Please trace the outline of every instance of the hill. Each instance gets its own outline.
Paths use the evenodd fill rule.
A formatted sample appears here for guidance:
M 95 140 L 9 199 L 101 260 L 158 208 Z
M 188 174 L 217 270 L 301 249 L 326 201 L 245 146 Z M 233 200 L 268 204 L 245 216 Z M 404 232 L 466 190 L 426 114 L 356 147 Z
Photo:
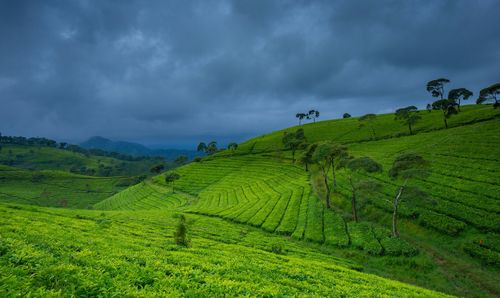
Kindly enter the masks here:
M 108 156 L 95 155 L 88 153 L 84 153 L 67 150 L 56 147 L 32 145 L 26 145 L 10 144 L 2 143 L 0 149 L 0 164 L 30 170 L 57 170 L 92 176 L 132 176 L 148 174 L 151 167 L 163 161 L 162 159 L 148 158 L 132 159 L 128 160 L 120 159 Z M 166 166 L 171 167 L 171 163 Z
M 18 295 L 36 297 L 79 296 L 124 296 L 128 297 L 179 296 L 217 297 L 222 296 L 295 296 L 300 295 L 315 296 L 370 297 L 375 296 L 420 297 L 446 297 L 446 295 L 357 271 L 359 267 L 348 261 L 338 259 L 326 253 L 318 252 L 319 248 L 283 239 L 250 227 L 228 223 L 219 219 L 190 215 L 192 248 L 182 248 L 174 244 L 172 236 L 178 219 L 169 211 L 114 212 L 67 210 L 0 204 L 0 225 L 1 229 L 0 248 L 0 295 L 5 297 Z
M 136 156 L 160 156 L 165 158 L 169 160 L 173 160 L 180 155 L 184 155 L 191 159 L 192 159 L 200 154 L 196 151 L 190 150 L 168 149 L 152 149 L 145 146 L 141 144 L 131 142 L 119 141 L 113 141 L 109 139 L 98 136 L 95 136 L 88 139 L 87 141 L 80 143 L 80 146 L 87 149 L 99 149 L 112 152 L 117 152 L 131 155 Z
M 384 185 L 362 210 L 360 215 L 363 221 L 358 224 L 352 222 L 350 212 L 350 193 L 345 172 L 338 172 L 338 185 L 334 193 L 332 210 L 326 208 L 323 200 L 324 186 L 317 171 L 305 172 L 302 167 L 291 163 L 290 152 L 284 150 L 280 140 L 284 131 L 295 131 L 299 126 L 261 136 L 242 143 L 236 151 L 226 151 L 177 169 L 182 178 L 176 182 L 177 197 L 184 197 L 184 201 L 178 204 L 183 211 L 195 214 L 203 214 L 257 227 L 262 230 L 286 235 L 311 243 L 322 243 L 328 247 L 344 249 L 351 257 L 356 249 L 365 253 L 366 270 L 382 275 L 454 294 L 475 297 L 494 296 L 500 292 L 499 283 L 500 246 L 498 242 L 499 223 L 498 216 L 500 182 L 496 177 L 500 168 L 499 147 L 500 111 L 488 106 L 464 106 L 462 112 L 449 120 L 450 129 L 444 129 L 440 111 L 422 112 L 422 120 L 414 129 L 417 135 L 409 135 L 405 126 L 394 121 L 394 114 L 378 115 L 373 123 L 362 123 L 356 118 L 318 122 L 301 126 L 309 142 L 334 141 L 346 144 L 351 154 L 358 157 L 369 156 L 382 163 L 385 172 L 370 176 Z M 387 175 L 387 171 L 397 154 L 403 152 L 417 152 L 429 160 L 432 166 L 432 176 L 414 182 L 432 196 L 433 204 L 402 204 L 400 210 L 402 239 L 392 238 L 388 232 L 392 209 L 391 200 L 397 186 Z M 96 208 L 137 210 L 155 208 L 168 208 L 153 197 L 168 198 L 168 186 L 161 175 L 149 182 L 124 191 L 96 205 Z M 395 254 L 405 256 L 396 274 L 393 266 Z M 427 260 L 431 265 L 426 269 L 413 267 L 417 260 Z

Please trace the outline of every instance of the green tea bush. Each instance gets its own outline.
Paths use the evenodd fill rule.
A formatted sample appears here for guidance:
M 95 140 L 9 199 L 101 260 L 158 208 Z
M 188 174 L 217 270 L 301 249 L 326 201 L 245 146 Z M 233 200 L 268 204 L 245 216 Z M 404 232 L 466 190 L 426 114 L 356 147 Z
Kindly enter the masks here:
M 395 237 L 388 237 L 381 240 L 381 244 L 384 249 L 385 254 L 392 256 L 398 256 L 402 255 L 407 256 L 413 256 L 417 254 L 418 254 L 418 250 L 405 241 L 399 238 Z
M 449 235 L 456 235 L 465 229 L 466 225 L 464 222 L 455 219 L 448 216 L 431 211 L 426 210 L 422 210 L 419 216 L 419 222 L 421 225 L 433 228 L 441 232 L 445 233 Z
M 176 230 L 174 233 L 174 239 L 177 245 L 186 247 L 190 247 L 191 243 L 191 242 L 188 236 L 188 226 L 187 221 L 185 215 L 181 214 L 179 217 L 179 222 L 177 226 Z
M 496 251 L 485 246 L 481 246 L 478 242 L 474 242 L 469 242 L 465 244 L 463 248 L 465 252 L 466 252 L 473 257 L 478 258 L 486 265 L 492 265 L 500 268 L 500 254 Z

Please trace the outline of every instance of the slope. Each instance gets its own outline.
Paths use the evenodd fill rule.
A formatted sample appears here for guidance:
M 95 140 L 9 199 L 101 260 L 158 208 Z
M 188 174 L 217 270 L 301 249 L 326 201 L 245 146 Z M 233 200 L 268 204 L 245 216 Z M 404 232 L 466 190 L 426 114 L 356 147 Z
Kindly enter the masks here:
M 0 204 L 0 296 L 20 295 L 33 297 L 86 296 L 198 296 L 294 296 L 298 295 L 317 296 L 368 297 L 379 296 L 416 297 L 445 297 L 445 295 L 350 269 L 357 268 L 354 264 L 334 258 L 302 244 L 288 241 L 284 249 L 277 250 L 283 239 L 248 227 L 232 224 L 216 219 L 190 215 L 192 248 L 187 249 L 176 246 L 171 238 L 177 219 L 166 211 L 120 212 L 74 211 Z

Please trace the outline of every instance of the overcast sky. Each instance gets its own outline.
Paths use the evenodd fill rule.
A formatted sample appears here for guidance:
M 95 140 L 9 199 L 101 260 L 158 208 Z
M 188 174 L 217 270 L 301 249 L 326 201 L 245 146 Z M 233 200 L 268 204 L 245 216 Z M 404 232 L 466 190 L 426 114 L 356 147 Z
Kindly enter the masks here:
M 40 136 L 77 142 L 98 134 L 113 139 L 191 148 L 199 141 L 242 141 L 247 138 L 296 124 L 295 113 L 317 108 L 321 113 L 320 119 L 339 118 L 345 111 L 355 115 L 386 112 L 411 104 L 423 107 L 433 99 L 425 90 L 427 80 L 444 77 L 452 81 L 446 88 L 467 87 L 477 94 L 480 88 L 500 81 L 500 1 L 449 0 L 407 1 L 271 1 L 267 0 L 215 1 L 145 1 L 78 1 L 0 0 L 0 132 L 9 135 Z

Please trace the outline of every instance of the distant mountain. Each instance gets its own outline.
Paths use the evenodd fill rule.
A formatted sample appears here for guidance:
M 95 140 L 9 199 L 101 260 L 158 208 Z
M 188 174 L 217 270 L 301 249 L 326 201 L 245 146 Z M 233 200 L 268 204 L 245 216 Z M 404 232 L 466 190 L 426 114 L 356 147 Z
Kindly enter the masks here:
M 137 156 L 161 156 L 171 160 L 175 159 L 178 155 L 186 155 L 190 159 L 194 158 L 194 157 L 199 155 L 198 152 L 191 150 L 167 149 L 152 149 L 145 146 L 141 144 L 131 142 L 119 141 L 115 141 L 99 136 L 95 136 L 88 139 L 87 141 L 80 143 L 80 146 L 87 149 L 99 149 L 107 151 L 116 152 Z

